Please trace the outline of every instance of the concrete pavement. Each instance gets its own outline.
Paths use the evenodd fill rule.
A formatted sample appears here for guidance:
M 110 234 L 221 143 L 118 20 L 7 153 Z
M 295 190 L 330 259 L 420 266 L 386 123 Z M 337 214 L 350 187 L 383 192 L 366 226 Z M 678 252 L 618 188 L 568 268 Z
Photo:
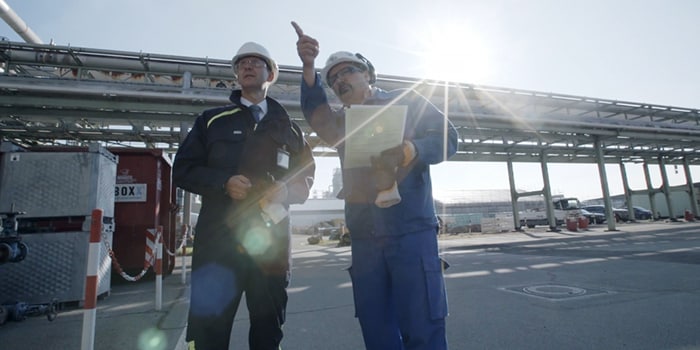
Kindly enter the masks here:
M 109 295 L 100 297 L 97 302 L 94 341 L 94 349 L 104 350 L 145 349 L 152 350 L 185 349 L 184 344 L 178 344 L 185 328 L 188 305 L 188 286 L 182 283 L 179 273 L 182 259 L 177 257 L 178 262 L 173 274 L 163 279 L 162 308 L 156 312 L 155 279 L 146 277 L 138 282 L 127 282 L 119 277 L 113 277 Z M 81 349 L 84 310 L 75 305 L 64 305 L 54 321 L 48 321 L 46 317 L 29 317 L 22 321 L 7 321 L 0 329 L 0 349 Z
M 163 280 L 162 310 L 155 311 L 155 281 L 151 279 L 136 282 L 116 281 L 114 277 L 110 294 L 98 300 L 95 333 L 95 349 L 141 349 L 156 350 L 175 349 L 180 350 L 187 349 L 184 339 L 189 296 L 189 285 L 182 283 L 180 273 L 183 259 L 178 256 L 174 272 Z M 11 321 L 0 327 L 0 349 L 80 349 L 83 323 L 83 309 L 65 307 L 51 323 L 44 317 L 31 317 L 21 322 Z M 572 232 L 548 232 L 543 229 L 492 234 L 471 234 L 449 235 L 441 237 L 440 243 L 444 250 L 455 247 L 471 249 L 487 249 L 491 246 L 507 243 L 524 242 L 609 234 L 606 226 L 598 225 L 586 231 Z M 306 241 L 307 236 L 294 236 L 293 253 L 294 257 L 312 257 L 314 251 L 336 249 L 331 241 L 318 245 L 309 245 Z M 622 232 L 641 232 L 661 230 L 673 225 L 690 225 L 700 229 L 699 223 L 659 223 L 620 224 L 617 228 Z M 234 337 L 245 339 L 247 311 L 242 306 L 234 326 Z M 333 268 L 340 270 L 349 264 L 349 250 L 344 259 Z M 361 338 L 359 327 L 348 329 L 353 338 Z M 348 300 L 346 313 L 352 312 L 351 299 L 346 288 L 344 296 Z M 350 314 L 348 324 L 356 323 Z M 294 344 L 286 344 L 286 348 L 295 349 Z M 312 315 L 307 315 L 311 323 L 316 318 Z M 189 258 L 184 263 L 189 270 Z M 316 296 L 320 300 L 331 296 Z M 299 279 L 305 272 L 298 271 Z M 342 279 L 350 279 L 340 273 Z M 294 288 L 294 279 L 290 288 Z

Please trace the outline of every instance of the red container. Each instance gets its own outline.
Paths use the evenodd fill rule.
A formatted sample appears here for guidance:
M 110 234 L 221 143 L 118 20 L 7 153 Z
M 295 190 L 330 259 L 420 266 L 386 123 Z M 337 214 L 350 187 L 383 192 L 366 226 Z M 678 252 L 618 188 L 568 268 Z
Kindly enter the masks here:
M 163 273 L 167 275 L 173 271 L 176 257 L 168 253 L 176 253 L 178 234 L 175 221 L 176 216 L 175 203 L 176 198 L 171 173 L 172 163 L 162 150 L 152 149 L 108 148 L 109 151 L 118 156 L 114 211 L 115 219 L 115 231 L 113 235 L 113 250 L 117 261 L 123 271 L 132 276 L 136 275 L 143 270 L 146 250 L 146 234 L 148 229 L 155 229 L 159 226 L 163 226 Z
M 588 227 L 589 222 L 587 217 L 583 216 L 579 216 L 578 219 L 578 227 L 581 229 L 587 229 Z

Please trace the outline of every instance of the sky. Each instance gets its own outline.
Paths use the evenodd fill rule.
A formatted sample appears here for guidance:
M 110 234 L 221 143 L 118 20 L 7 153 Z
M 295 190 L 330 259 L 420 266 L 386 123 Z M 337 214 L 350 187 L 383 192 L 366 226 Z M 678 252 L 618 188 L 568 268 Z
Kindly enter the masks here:
M 397 0 L 359 0 L 339 2 L 314 0 L 283 1 L 165 0 L 4 0 L 42 41 L 60 45 L 222 59 L 230 59 L 244 42 L 255 41 L 264 44 L 280 65 L 301 66 L 296 51 L 296 35 L 289 21 L 295 20 L 304 31 L 320 41 L 319 69 L 329 54 L 341 50 L 360 52 L 371 60 L 379 74 L 455 81 L 463 83 L 689 108 L 700 108 L 700 25 L 697 20 L 700 2 L 695 0 Z M 509 188 L 506 165 L 502 163 L 446 162 L 432 168 L 435 194 L 456 190 Z M 588 199 L 602 197 L 597 165 L 551 164 L 548 168 L 553 193 Z M 540 165 L 515 163 L 515 180 L 517 189 L 532 191 L 543 189 Z M 336 158 L 318 159 L 316 192 L 328 189 L 333 167 L 340 166 Z M 619 165 L 607 165 L 606 169 L 611 195 L 623 193 Z M 629 165 L 626 170 L 633 190 L 646 188 L 641 166 Z M 670 185 L 681 185 L 686 181 L 683 170 L 668 166 Z M 3 21 L 0 25 L 0 35 L 15 41 L 24 41 Z M 651 166 L 652 184 L 657 187 L 661 185 L 659 166 Z M 695 182 L 700 181 L 700 167 L 692 166 L 691 173 Z

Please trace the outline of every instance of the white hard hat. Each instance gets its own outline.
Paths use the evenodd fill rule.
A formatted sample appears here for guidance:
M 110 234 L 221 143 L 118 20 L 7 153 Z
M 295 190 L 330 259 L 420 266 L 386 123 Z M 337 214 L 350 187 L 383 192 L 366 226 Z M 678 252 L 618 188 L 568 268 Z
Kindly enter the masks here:
M 275 61 L 271 57 L 269 53 L 266 48 L 259 44 L 254 42 L 245 42 L 240 48 L 237 53 L 232 59 L 232 66 L 235 66 L 236 62 L 240 59 L 244 57 L 253 56 L 258 57 L 264 60 L 267 64 L 269 69 L 273 75 L 273 79 L 270 83 L 274 83 L 277 79 L 279 75 L 279 69 Z
M 329 56 L 326 62 L 326 64 L 321 73 L 321 76 L 325 84 L 328 85 L 328 74 L 332 68 L 341 63 L 352 63 L 358 65 L 362 67 L 369 72 L 370 76 L 370 84 L 375 83 L 376 77 L 373 65 L 366 58 L 360 54 L 354 54 L 350 52 L 344 51 L 338 51 Z

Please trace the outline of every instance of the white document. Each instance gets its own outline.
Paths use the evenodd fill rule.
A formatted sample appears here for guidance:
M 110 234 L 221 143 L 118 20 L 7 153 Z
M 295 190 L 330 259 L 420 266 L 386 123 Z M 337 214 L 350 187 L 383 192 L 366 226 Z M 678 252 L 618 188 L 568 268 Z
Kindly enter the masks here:
M 407 106 L 390 105 L 386 106 L 353 106 L 345 111 L 346 117 L 345 121 L 346 131 L 344 168 L 370 167 L 370 157 L 379 155 L 383 150 L 400 145 L 403 140 L 407 110 Z

